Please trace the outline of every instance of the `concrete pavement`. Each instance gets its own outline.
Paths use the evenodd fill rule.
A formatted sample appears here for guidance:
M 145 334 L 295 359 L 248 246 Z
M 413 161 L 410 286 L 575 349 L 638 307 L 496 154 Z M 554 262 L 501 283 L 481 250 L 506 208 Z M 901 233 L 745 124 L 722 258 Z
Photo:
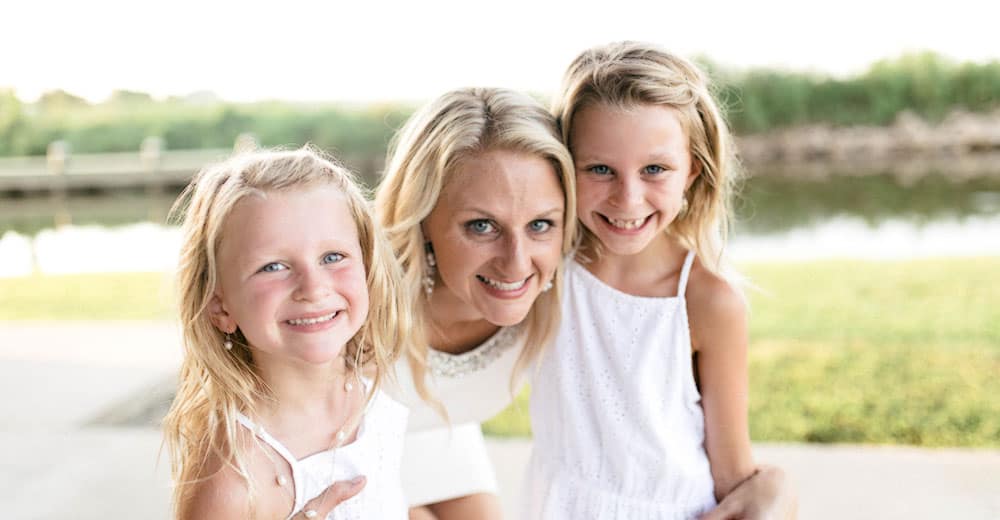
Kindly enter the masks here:
M 155 322 L 97 322 L 0 323 L 0 518 L 30 520 L 130 518 L 169 519 L 169 465 L 165 454 L 158 459 L 161 437 L 151 421 L 168 403 L 173 375 L 180 360 L 179 331 L 174 324 Z M 799 490 L 801 519 L 923 519 L 954 518 L 992 520 L 1000 518 L 1000 450 L 928 449 L 888 447 L 756 444 L 756 460 L 783 466 Z M 530 441 L 495 439 L 489 445 L 502 488 L 502 499 L 509 512 L 515 511 L 520 479 L 530 452 Z

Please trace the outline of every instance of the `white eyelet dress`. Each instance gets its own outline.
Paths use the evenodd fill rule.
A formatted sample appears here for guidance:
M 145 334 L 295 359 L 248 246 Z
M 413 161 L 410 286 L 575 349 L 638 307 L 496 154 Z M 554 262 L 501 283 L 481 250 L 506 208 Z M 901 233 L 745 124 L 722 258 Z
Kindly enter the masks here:
M 281 443 L 243 414 L 238 414 L 237 420 L 284 458 L 291 468 L 293 479 L 286 485 L 294 487 L 294 505 L 289 519 L 301 512 L 306 503 L 320 494 L 335 482 L 352 479 L 360 474 L 366 476 L 366 485 L 360 493 L 336 506 L 327 516 L 326 520 L 345 520 L 376 519 L 406 520 L 408 513 L 399 475 L 403 441 L 407 421 L 408 409 L 379 390 L 369 403 L 357 433 L 356 440 L 335 450 L 329 450 L 313 454 L 299 460 Z
M 709 463 L 704 447 L 704 419 L 691 362 L 691 342 L 684 294 L 694 255 L 689 252 L 683 265 L 676 297 L 637 297 L 611 288 L 572 259 L 567 263 L 563 318 L 555 344 L 544 353 L 538 370 L 532 374 L 531 419 L 535 443 L 522 494 L 522 519 L 573 519 L 693 519 L 716 505 Z
M 520 326 L 502 328 L 482 344 L 470 351 L 454 355 L 429 349 L 427 387 L 447 410 L 450 424 L 417 396 L 408 362 L 403 359 L 396 368 L 403 403 L 411 407 L 410 420 L 404 447 L 402 469 L 403 488 L 410 506 L 419 506 L 478 493 L 499 493 L 494 469 L 485 445 L 480 423 L 502 411 L 513 399 L 510 383 L 514 365 L 521 351 L 524 336 Z

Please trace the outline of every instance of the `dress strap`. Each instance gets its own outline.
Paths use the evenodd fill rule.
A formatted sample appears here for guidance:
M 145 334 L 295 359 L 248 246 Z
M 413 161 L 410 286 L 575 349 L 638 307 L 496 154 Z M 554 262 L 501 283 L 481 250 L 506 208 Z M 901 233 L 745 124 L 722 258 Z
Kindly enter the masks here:
M 255 423 L 243 414 L 238 412 L 237 419 L 242 425 L 252 432 L 259 438 L 267 444 L 286 460 L 293 469 L 296 467 L 298 462 L 288 449 L 276 439 L 266 432 L 263 427 Z
M 688 251 L 682 269 L 678 286 L 678 291 L 677 295 L 680 299 L 684 297 L 687 283 L 695 255 L 694 251 Z

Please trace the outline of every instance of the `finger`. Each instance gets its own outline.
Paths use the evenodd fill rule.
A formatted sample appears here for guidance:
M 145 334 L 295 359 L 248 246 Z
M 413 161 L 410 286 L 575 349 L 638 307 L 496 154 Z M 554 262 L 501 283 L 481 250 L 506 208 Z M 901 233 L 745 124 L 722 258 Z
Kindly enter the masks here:
M 729 500 L 723 499 L 723 501 L 710 511 L 699 517 L 699 520 L 733 520 L 738 518 L 739 507 L 735 502 L 735 500 Z
M 367 479 L 363 476 L 358 476 L 351 480 L 347 481 L 339 481 L 334 483 L 318 496 L 309 502 L 303 507 L 301 516 L 310 520 L 316 520 L 325 518 L 329 512 L 333 510 L 336 506 L 358 494 L 364 487 Z

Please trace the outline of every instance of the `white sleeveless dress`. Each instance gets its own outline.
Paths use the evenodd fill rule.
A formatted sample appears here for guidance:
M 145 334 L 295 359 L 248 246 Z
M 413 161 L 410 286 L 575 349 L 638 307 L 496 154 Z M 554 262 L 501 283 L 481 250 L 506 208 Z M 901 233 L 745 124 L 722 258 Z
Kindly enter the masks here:
M 684 293 L 694 256 L 690 252 L 684 261 L 676 297 L 640 297 L 623 293 L 605 284 L 575 261 L 568 261 L 562 323 L 555 344 L 543 354 L 539 369 L 532 374 L 531 418 L 535 445 L 524 484 L 521 519 L 693 519 L 715 506 L 714 487 L 704 443 L 704 417 L 693 375 L 690 336 Z
M 481 431 L 481 424 L 501 411 L 512 402 L 511 379 L 514 365 L 523 347 L 522 326 L 504 327 L 479 346 L 465 353 L 454 355 L 430 349 L 428 360 L 428 388 L 447 410 L 450 424 L 417 395 L 408 362 L 404 359 L 396 365 L 396 376 L 400 386 L 400 400 L 412 409 L 403 452 L 402 473 L 403 488 L 410 506 L 419 506 L 477 493 L 498 493 L 497 479 Z
M 400 481 L 400 464 L 408 410 L 383 392 L 379 390 L 369 403 L 357 433 L 356 440 L 335 450 L 329 450 L 310 455 L 299 460 L 280 442 L 243 414 L 238 414 L 237 420 L 284 458 L 291 468 L 293 477 L 289 485 L 294 487 L 294 505 L 288 519 L 301 512 L 306 503 L 317 496 L 335 482 L 352 479 L 360 474 L 366 476 L 366 485 L 360 493 L 335 507 L 327 516 L 326 520 L 342 520 L 379 519 L 404 520 L 409 516 Z

